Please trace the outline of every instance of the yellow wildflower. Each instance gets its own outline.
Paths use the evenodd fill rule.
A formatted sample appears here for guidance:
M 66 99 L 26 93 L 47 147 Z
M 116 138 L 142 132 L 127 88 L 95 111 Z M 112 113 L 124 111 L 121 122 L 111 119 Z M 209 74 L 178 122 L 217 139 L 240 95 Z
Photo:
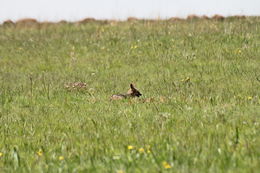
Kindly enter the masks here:
M 171 166 L 168 162 L 164 161 L 163 160 L 162 164 L 165 169 L 167 169 L 171 168 Z
M 115 173 L 124 173 L 124 171 L 122 170 L 117 170 L 117 172 Z
M 252 100 L 253 98 L 250 96 L 247 97 L 248 100 Z
M 190 81 L 190 77 L 186 77 L 186 78 L 181 80 L 181 82 L 189 82 Z
M 57 158 L 61 161 L 65 159 L 64 158 L 63 156 L 59 156 L 59 158 Z
M 130 49 L 135 49 L 139 46 L 136 45 L 134 45 L 130 47 L 132 48 Z
M 139 148 L 138 152 L 139 150 L 139 153 L 144 153 L 145 152 L 144 148 Z
M 0 157 L 4 156 L 3 155 L 2 151 L 1 153 L 0 151 Z
M 147 153 L 151 153 L 150 148 L 151 148 L 150 145 L 147 145 L 146 147 Z
M 36 152 L 38 156 L 42 156 L 43 154 L 43 152 L 40 148 L 40 150 Z
M 128 148 L 128 150 L 133 150 L 134 148 L 134 146 L 130 145 L 126 148 Z

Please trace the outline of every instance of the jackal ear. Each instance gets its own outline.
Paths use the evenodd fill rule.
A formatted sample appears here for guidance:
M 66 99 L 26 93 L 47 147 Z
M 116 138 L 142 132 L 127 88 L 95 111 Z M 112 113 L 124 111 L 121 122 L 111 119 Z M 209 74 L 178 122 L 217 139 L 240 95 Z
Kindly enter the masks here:
M 133 84 L 131 82 L 130 87 L 131 89 L 135 89 Z

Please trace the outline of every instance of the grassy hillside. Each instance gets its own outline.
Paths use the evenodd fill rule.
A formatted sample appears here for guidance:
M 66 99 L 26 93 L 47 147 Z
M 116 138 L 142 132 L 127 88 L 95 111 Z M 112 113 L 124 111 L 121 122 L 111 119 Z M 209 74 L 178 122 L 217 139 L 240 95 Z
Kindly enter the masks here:
M 103 23 L 94 21 L 84 24 L 35 24 L 28 26 L 0 26 L 0 172 L 131 172 L 178 172 L 182 173 L 221 172 L 260 172 L 260 24 L 260 18 L 249 17 L 245 19 L 229 19 L 224 21 L 195 19 L 184 21 L 138 21 Z M 109 99 L 112 94 L 127 92 L 130 83 L 134 83 L 143 95 L 137 99 L 114 101 Z M 79 81 L 87 83 L 87 88 L 67 90 L 63 84 Z

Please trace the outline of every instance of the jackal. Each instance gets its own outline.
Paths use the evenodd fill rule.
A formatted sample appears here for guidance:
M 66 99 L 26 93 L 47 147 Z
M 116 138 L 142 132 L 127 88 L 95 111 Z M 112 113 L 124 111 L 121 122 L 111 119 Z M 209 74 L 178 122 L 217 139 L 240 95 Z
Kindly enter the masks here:
M 130 88 L 126 94 L 118 94 L 112 95 L 110 99 L 113 100 L 118 100 L 123 99 L 136 97 L 140 97 L 142 94 L 135 88 L 133 84 L 130 84 Z

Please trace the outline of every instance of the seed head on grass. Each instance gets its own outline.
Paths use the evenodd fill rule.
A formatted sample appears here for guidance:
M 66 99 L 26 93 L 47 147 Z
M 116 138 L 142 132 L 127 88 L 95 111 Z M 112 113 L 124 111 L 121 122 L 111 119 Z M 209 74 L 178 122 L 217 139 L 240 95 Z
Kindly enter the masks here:
M 2 154 L 4 153 L 0 152 L 0 158 L 4 155 Z

